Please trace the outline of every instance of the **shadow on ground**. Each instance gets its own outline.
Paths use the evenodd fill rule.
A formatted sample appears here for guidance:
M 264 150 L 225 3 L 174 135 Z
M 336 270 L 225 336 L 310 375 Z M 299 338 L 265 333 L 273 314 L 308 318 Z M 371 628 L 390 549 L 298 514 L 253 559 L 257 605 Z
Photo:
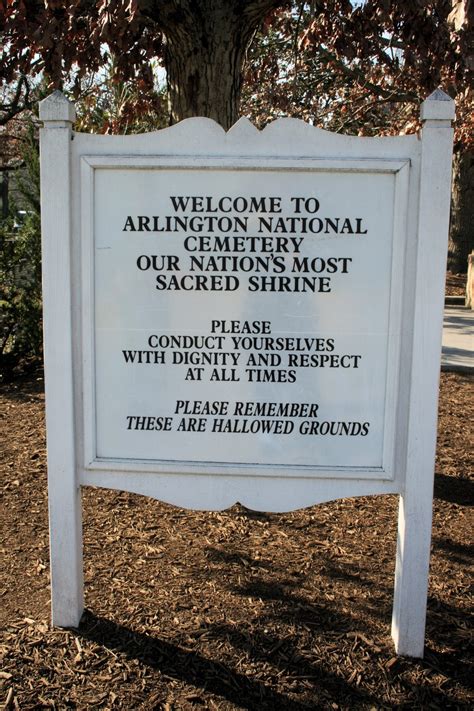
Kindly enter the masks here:
M 79 632 L 83 639 L 95 642 L 107 648 L 115 654 L 123 654 L 130 660 L 134 660 L 155 670 L 166 676 L 218 696 L 235 704 L 240 708 L 260 710 L 265 709 L 287 709 L 293 711 L 306 710 L 317 707 L 293 699 L 285 693 L 280 693 L 261 682 L 235 670 L 223 663 L 205 657 L 198 652 L 186 649 L 158 637 L 136 631 L 107 619 L 95 616 L 91 611 L 86 611 L 82 619 Z M 324 691 L 321 695 L 321 702 L 329 691 L 331 698 L 351 698 L 358 704 L 371 704 L 376 702 L 375 698 L 324 669 L 299 659 L 297 667 L 300 677 L 310 680 Z M 252 645 L 258 644 L 259 640 L 253 640 Z M 222 635 L 227 631 L 220 629 Z M 277 643 L 273 639 L 273 647 Z

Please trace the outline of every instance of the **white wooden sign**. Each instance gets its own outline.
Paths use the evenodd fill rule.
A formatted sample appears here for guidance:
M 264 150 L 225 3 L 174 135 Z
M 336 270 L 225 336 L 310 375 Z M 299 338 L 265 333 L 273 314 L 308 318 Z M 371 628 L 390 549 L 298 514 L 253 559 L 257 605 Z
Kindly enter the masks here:
M 398 653 L 422 656 L 426 605 L 444 273 L 448 225 L 453 102 L 438 90 L 422 106 L 423 136 L 366 139 L 331 134 L 293 119 L 280 119 L 260 132 L 243 118 L 227 133 L 209 119 L 192 119 L 153 134 L 111 137 L 72 133 L 74 108 L 58 91 L 40 103 L 41 141 L 45 348 L 53 619 L 60 626 L 77 626 L 83 609 L 80 485 L 96 485 L 141 493 L 188 508 L 223 509 L 238 501 L 255 510 L 285 511 L 340 497 L 385 493 L 401 494 L 393 628 Z

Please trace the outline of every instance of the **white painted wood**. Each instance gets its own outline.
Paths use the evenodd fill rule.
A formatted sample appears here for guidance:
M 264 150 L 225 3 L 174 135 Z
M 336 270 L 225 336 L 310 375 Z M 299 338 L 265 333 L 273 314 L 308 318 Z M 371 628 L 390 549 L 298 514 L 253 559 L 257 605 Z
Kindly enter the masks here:
M 219 476 L 301 477 L 308 489 L 308 503 L 320 500 L 322 489 L 309 481 L 313 477 L 339 479 L 339 497 L 351 495 L 352 483 L 346 488 L 345 480 L 360 479 L 392 479 L 395 474 L 394 460 L 401 322 L 401 298 L 404 292 L 398 287 L 403 278 L 405 235 L 405 218 L 408 187 L 409 160 L 375 159 L 360 160 L 328 159 L 259 159 L 257 165 L 254 159 L 180 158 L 109 155 L 83 157 L 81 163 L 81 192 L 83 283 L 82 287 L 84 323 L 83 345 L 85 462 L 88 474 L 80 480 L 85 482 L 91 470 L 116 470 L 118 478 L 124 481 L 122 472 L 127 472 L 127 486 L 134 486 L 133 472 L 176 473 L 176 483 L 173 504 L 190 506 L 190 492 L 194 489 L 192 477 L 187 476 L 181 484 L 179 474 L 213 474 Z M 211 460 L 191 461 L 179 458 L 179 446 L 161 461 L 147 457 L 130 457 L 123 461 L 118 454 L 111 460 L 97 455 L 95 433 L 97 425 L 95 355 L 95 295 L 105 280 L 99 277 L 98 284 L 94 284 L 95 257 L 94 234 L 98 207 L 94 205 L 94 170 L 101 168 L 112 171 L 121 169 L 174 170 L 217 170 L 275 172 L 282 181 L 286 171 L 305 172 L 306 180 L 312 180 L 315 173 L 360 175 L 368 174 L 394 176 L 394 188 L 392 209 L 398 222 L 393 225 L 393 234 L 387 236 L 387 244 L 393 241 L 392 268 L 388 269 L 383 291 L 390 294 L 390 303 L 386 312 L 391 324 L 388 339 L 387 378 L 384 384 L 386 398 L 381 466 L 333 466 L 329 469 L 317 464 L 292 466 L 275 463 L 264 466 L 261 455 L 251 460 L 252 464 L 245 466 L 239 460 L 225 459 L 218 464 Z M 229 505 L 228 495 L 222 501 L 215 498 L 220 489 L 214 486 L 208 494 L 207 508 L 223 508 Z M 373 327 L 374 313 L 369 314 L 370 302 L 360 315 L 365 327 L 370 332 Z M 249 494 L 248 484 L 241 481 L 237 500 L 244 503 Z M 348 313 L 351 305 L 351 331 L 355 319 L 354 306 L 342 300 L 338 309 Z M 120 381 L 126 386 L 128 373 L 114 375 L 114 383 Z M 156 478 L 156 498 L 163 498 L 160 480 Z M 127 303 L 135 289 L 127 280 Z M 202 508 L 202 497 L 199 493 L 193 507 Z M 117 204 L 117 211 L 128 198 L 124 194 Z M 385 488 L 375 487 L 374 491 L 400 489 L 396 486 Z M 334 498 L 338 484 L 334 481 L 330 498 Z M 377 264 L 367 269 L 371 275 L 379 268 Z M 274 297 L 281 310 L 284 299 Z M 113 276 L 119 270 L 116 263 L 110 271 Z M 381 234 L 376 232 L 376 242 L 382 243 Z M 194 309 L 199 312 L 199 301 L 195 298 Z M 104 253 L 108 261 L 111 251 L 108 247 Z M 114 232 L 112 228 L 107 230 L 107 239 Z M 135 308 L 135 328 L 139 310 Z M 105 400 L 108 409 L 111 396 Z M 112 180 L 106 179 L 107 190 Z M 224 491 L 237 490 L 229 486 Z M 182 321 L 184 314 L 176 314 Z M 114 201 L 118 191 L 113 191 Z M 160 315 L 155 303 L 154 310 Z M 373 378 L 372 370 L 367 377 Z
M 81 484 L 128 491 L 151 497 L 167 503 L 174 504 L 177 497 L 177 487 L 182 488 L 179 496 L 180 506 L 193 510 L 224 510 L 238 502 L 250 509 L 258 511 L 287 512 L 341 498 L 383 494 L 400 493 L 400 484 L 392 481 L 351 480 L 302 478 L 269 477 L 254 476 L 249 483 L 248 478 L 228 475 L 217 475 L 197 473 L 186 477 L 169 474 L 143 472 L 123 473 L 119 477 L 116 470 L 112 471 L 105 470 L 101 471 L 94 470 L 83 474 Z
M 71 128 L 75 113 L 74 108 L 59 91 L 40 102 L 40 118 L 45 123 L 40 133 L 41 149 L 41 172 L 42 194 L 41 203 L 44 323 L 44 351 L 45 373 L 50 542 L 50 556 L 53 624 L 65 627 L 78 625 L 83 609 L 82 539 L 80 489 L 76 475 L 76 449 L 73 404 L 73 386 L 71 288 L 71 238 L 70 149 L 72 138 Z
M 243 157 L 308 158 L 354 159 L 399 160 L 417 156 L 420 146 L 416 135 L 372 138 L 350 136 L 332 133 L 310 125 L 298 119 L 282 118 L 270 123 L 261 131 L 255 128 L 248 119 L 242 118 L 226 133 L 222 127 L 210 119 L 200 117 L 186 119 L 171 127 L 150 133 L 121 136 L 108 136 L 80 133 L 74 134 L 73 155 L 78 157 L 85 155 L 114 155 L 175 157 L 182 156 L 201 156 L 207 158 L 227 156 Z
M 432 502 L 441 347 L 445 271 L 449 215 L 452 136 L 451 122 L 454 117 L 454 102 L 445 94 L 438 90 L 423 103 L 421 115 L 423 121 L 421 169 L 417 244 L 412 356 L 408 428 L 408 440 L 405 487 L 400 499 L 392 633 L 398 654 L 416 657 L 423 657 L 432 515 Z
M 186 507 L 222 509 L 238 501 L 251 507 L 277 511 L 286 510 L 345 496 L 400 492 L 403 485 L 406 438 L 406 409 L 399 404 L 406 396 L 406 376 L 410 353 L 404 312 L 399 322 L 402 299 L 408 289 L 401 287 L 404 270 L 404 239 L 414 240 L 417 199 L 420 145 L 416 136 L 364 139 L 328 133 L 293 119 L 280 119 L 260 132 L 243 118 L 226 134 L 221 127 L 208 119 L 196 118 L 187 120 L 169 129 L 145 135 L 119 137 L 76 134 L 73 146 L 75 192 L 82 190 L 82 209 L 75 208 L 75 230 L 82 229 L 82 253 L 76 250 L 76 262 L 82 261 L 84 326 L 82 350 L 78 349 L 78 365 L 82 359 L 83 375 L 86 383 L 94 358 L 91 330 L 92 304 L 87 292 L 94 289 L 91 279 L 93 260 L 89 234 L 93 229 L 93 218 L 86 202 L 92 198 L 94 180 L 84 165 L 152 168 L 186 164 L 192 167 L 210 170 L 225 161 L 236 170 L 254 162 L 255 167 L 281 165 L 293 170 L 317 165 L 320 170 L 352 171 L 356 174 L 370 171 L 396 173 L 398 186 L 396 193 L 397 208 L 403 207 L 405 191 L 409 188 L 408 214 L 397 220 L 393 270 L 388 280 L 392 293 L 390 301 L 392 325 L 389 336 L 392 359 L 401 353 L 403 383 L 398 383 L 398 373 L 392 373 L 387 384 L 387 392 L 393 401 L 387 411 L 389 419 L 397 421 L 386 427 L 385 448 L 386 471 L 351 469 L 326 471 L 274 466 L 265 474 L 261 468 L 223 467 L 212 463 L 125 461 L 106 462 L 90 456 L 94 443 L 90 430 L 95 394 L 92 387 L 78 388 L 77 417 L 86 452 L 79 476 L 81 483 L 107 486 L 141 493 Z M 291 488 L 286 491 L 281 485 L 285 476 L 291 476 Z M 388 455 L 392 447 L 394 463 Z
M 228 133 L 208 118 L 189 119 L 162 131 L 137 136 L 95 136 L 71 133 L 72 107 L 59 93 L 42 103 L 40 116 L 46 122 L 41 137 L 42 166 L 47 413 L 53 603 L 53 623 L 63 626 L 77 625 L 83 608 L 80 485 L 100 486 L 134 492 L 193 509 L 223 509 L 239 501 L 253 510 L 286 511 L 341 497 L 393 493 L 401 494 L 392 634 L 399 654 L 422 656 L 429 552 L 436 416 L 449 193 L 452 101 L 437 91 L 422 105 L 423 137 L 357 138 L 328 133 L 293 119 L 280 119 L 259 132 L 247 119 L 241 119 Z M 198 171 L 204 183 L 222 170 L 260 172 L 262 186 L 280 172 L 285 180 L 324 173 L 329 182 L 335 174 L 374 179 L 366 203 L 377 205 L 377 175 L 393 181 L 392 202 L 385 206 L 387 220 L 392 220 L 391 232 L 382 238 L 392 240 L 390 268 L 386 268 L 388 327 L 385 336 L 384 416 L 382 454 L 374 465 L 342 466 L 299 464 L 294 455 L 289 464 L 275 458 L 265 464 L 236 457 L 219 461 L 197 461 L 178 452 L 172 456 L 101 456 L 97 451 L 97 400 L 101 397 L 96 380 L 98 355 L 96 321 L 99 315 L 107 326 L 106 312 L 99 313 L 96 302 L 98 292 L 96 236 L 102 219 L 96 195 L 121 207 L 127 194 L 118 192 L 114 171 L 130 171 L 131 179 L 153 180 L 158 170 L 169 178 Z M 122 385 L 119 377 L 105 396 L 113 411 Z M 191 304 L 187 324 L 194 327 Z

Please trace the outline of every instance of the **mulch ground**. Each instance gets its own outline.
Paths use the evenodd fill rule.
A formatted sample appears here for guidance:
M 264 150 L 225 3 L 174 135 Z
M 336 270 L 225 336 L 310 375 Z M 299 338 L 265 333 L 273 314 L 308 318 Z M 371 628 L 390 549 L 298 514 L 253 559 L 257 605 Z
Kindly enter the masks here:
M 90 488 L 83 493 L 86 612 L 78 630 L 51 629 L 49 622 L 48 544 L 43 382 L 41 371 L 0 386 L 2 450 L 2 582 L 1 587 L 3 700 L 6 709 L 253 709 L 257 710 L 344 709 L 468 709 L 474 705 L 469 673 L 471 635 L 469 609 L 472 470 L 473 376 L 443 372 L 434 507 L 433 542 L 424 661 L 395 657 L 389 633 L 395 553 L 397 497 L 391 496 L 340 500 L 284 515 L 255 513 L 238 506 L 221 513 L 188 512 L 134 495 Z
M 466 290 L 466 274 L 456 274 L 448 271 L 446 275 L 446 287 L 445 291 L 446 295 L 453 296 L 465 296 Z

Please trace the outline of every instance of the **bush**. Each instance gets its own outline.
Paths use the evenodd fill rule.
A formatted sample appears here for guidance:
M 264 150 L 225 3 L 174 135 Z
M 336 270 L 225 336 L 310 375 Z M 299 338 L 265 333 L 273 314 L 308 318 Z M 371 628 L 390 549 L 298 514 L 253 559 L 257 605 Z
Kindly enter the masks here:
M 0 369 L 3 376 L 13 369 L 40 358 L 42 353 L 42 309 L 41 286 L 41 228 L 39 208 L 39 166 L 37 142 L 32 128 L 26 143 L 24 154 L 25 170 L 23 176 L 16 181 L 24 210 L 13 207 L 10 215 L 0 223 Z
M 37 212 L 26 215 L 20 224 L 10 218 L 0 228 L 1 253 L 0 258 L 0 363 L 3 370 L 13 367 L 26 358 L 39 357 L 42 351 L 41 269 L 41 253 L 40 220 Z

